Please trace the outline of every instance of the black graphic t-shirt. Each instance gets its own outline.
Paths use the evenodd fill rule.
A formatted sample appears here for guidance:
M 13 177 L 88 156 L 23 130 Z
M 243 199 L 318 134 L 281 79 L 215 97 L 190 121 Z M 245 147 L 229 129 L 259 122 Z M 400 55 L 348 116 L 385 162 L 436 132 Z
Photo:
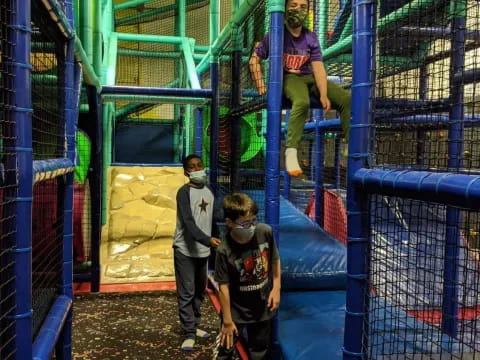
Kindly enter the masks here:
M 220 284 L 229 284 L 232 319 L 237 323 L 249 323 L 267 320 L 273 317 L 274 313 L 269 311 L 267 307 L 268 296 L 272 286 L 272 274 L 271 263 L 279 259 L 278 251 L 274 242 L 271 227 L 265 224 L 258 224 L 254 236 L 250 242 L 244 245 L 237 244 L 229 235 L 217 249 L 215 268 L 215 280 Z

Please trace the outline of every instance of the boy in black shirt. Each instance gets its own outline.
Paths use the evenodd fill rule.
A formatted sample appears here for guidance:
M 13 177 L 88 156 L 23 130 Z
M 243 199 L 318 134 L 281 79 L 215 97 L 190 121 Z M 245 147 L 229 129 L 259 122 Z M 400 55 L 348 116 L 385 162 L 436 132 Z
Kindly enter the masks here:
M 256 217 L 258 210 L 257 206 L 253 200 L 245 194 L 237 193 L 224 197 L 223 206 L 225 219 L 229 230 L 225 240 L 217 248 L 215 268 L 215 279 L 219 284 L 219 294 L 222 311 L 221 345 L 217 359 L 230 359 L 233 353 L 234 336 L 246 329 L 247 335 L 247 343 L 250 359 L 255 360 L 265 359 L 269 350 L 271 330 L 271 321 L 280 302 L 280 261 L 277 248 L 273 238 L 272 229 L 267 224 L 257 224 Z

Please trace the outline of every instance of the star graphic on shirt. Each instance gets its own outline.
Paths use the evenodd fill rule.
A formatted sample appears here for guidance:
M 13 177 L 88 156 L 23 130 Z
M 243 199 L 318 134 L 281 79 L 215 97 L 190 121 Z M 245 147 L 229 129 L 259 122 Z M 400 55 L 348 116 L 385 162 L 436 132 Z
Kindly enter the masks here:
M 203 211 L 207 212 L 207 206 L 209 205 L 208 201 L 207 203 L 203 197 L 202 196 L 202 200 L 201 204 L 197 205 L 200 207 L 202 213 Z

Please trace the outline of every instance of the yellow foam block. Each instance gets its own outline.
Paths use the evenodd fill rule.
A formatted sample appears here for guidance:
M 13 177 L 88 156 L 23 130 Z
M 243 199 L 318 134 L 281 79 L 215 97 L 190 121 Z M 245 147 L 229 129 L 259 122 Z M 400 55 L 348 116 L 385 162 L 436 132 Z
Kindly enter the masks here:
M 109 169 L 109 186 L 107 195 L 108 209 L 107 222 L 102 231 L 101 259 L 102 263 L 102 283 L 110 283 L 173 280 L 173 253 L 172 244 L 176 221 L 176 194 L 178 190 L 186 181 L 182 167 L 164 167 L 160 168 L 140 167 L 115 167 Z

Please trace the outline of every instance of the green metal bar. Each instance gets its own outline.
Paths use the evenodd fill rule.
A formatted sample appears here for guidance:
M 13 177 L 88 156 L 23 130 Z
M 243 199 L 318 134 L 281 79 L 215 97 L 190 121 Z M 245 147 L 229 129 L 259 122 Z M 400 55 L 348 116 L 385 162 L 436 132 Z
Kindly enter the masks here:
M 79 38 L 76 36 L 74 41 L 75 47 L 75 55 L 78 61 L 82 63 L 83 68 L 83 72 L 85 76 L 85 81 L 89 84 L 96 87 L 97 91 L 100 92 L 101 90 L 101 83 L 89 61 L 87 56 L 82 46 L 82 44 Z
M 177 13 L 176 18 L 178 25 L 178 33 L 175 35 L 182 37 L 186 37 L 186 0 L 176 0 L 177 6 Z
M 341 34 L 339 38 L 339 41 L 341 41 L 347 37 L 348 36 L 352 35 L 353 27 L 353 17 L 351 13 L 348 18 L 347 21 L 345 24 Z
M 89 64 L 93 64 L 93 28 L 92 24 L 93 20 L 93 7 L 92 0 L 82 0 L 81 25 L 81 31 L 80 35 L 83 47 L 85 51 Z
M 352 45 L 353 35 L 351 35 L 340 41 L 339 41 L 333 45 L 327 48 L 323 53 L 323 57 L 324 61 L 326 61 L 343 53 L 347 52 L 351 53 L 352 49 Z
M 81 25 L 80 22 L 80 6 L 79 1 L 81 0 L 75 0 L 73 1 L 74 11 L 74 17 L 76 32 L 78 35 L 80 32 Z
M 195 68 L 195 64 L 192 52 L 191 42 L 186 39 L 185 37 L 182 43 L 182 48 L 184 55 L 186 64 L 187 76 L 190 83 L 191 88 L 194 89 L 199 89 L 201 88 L 197 74 Z
M 109 46 L 107 54 L 107 61 L 105 69 L 105 73 L 104 84 L 109 85 L 114 85 L 116 80 L 116 68 L 117 60 L 118 40 L 117 33 L 112 33 L 109 40 Z
M 402 7 L 402 8 L 398 9 L 384 17 L 379 20 L 377 26 L 377 31 L 380 32 L 384 30 L 389 25 L 404 19 L 417 10 L 421 10 L 435 4 L 439 0 L 413 0 Z
M 194 47 L 194 51 L 197 52 L 208 52 L 210 48 L 211 47 L 207 46 L 195 45 Z
M 329 6 L 329 0 L 324 0 L 320 2 L 319 11 L 319 32 L 318 37 L 319 35 L 319 41 L 321 49 L 325 49 L 326 48 L 326 44 L 328 28 Z
M 185 148 L 186 150 L 186 154 L 189 154 L 193 153 L 192 140 L 193 137 L 194 139 L 194 135 L 192 132 L 193 129 L 192 124 L 193 119 L 192 118 L 192 107 L 191 103 L 186 105 L 185 118 L 185 126 L 187 130 L 186 133 L 186 144 Z
M 114 5 L 113 9 L 116 11 L 129 8 L 134 7 L 145 4 L 146 3 L 154 1 L 155 0 L 129 0 L 131 1 L 122 2 L 124 3 Z
M 146 51 L 127 49 L 123 48 L 119 48 L 117 53 L 118 55 L 127 56 L 137 56 L 151 58 L 173 58 L 177 59 L 181 56 L 181 52 L 158 52 Z M 196 55 L 195 53 L 194 58 L 197 57 L 203 58 L 204 55 Z
M 219 35 L 220 31 L 220 0 L 211 0 L 210 3 L 209 16 L 210 14 L 209 25 L 210 34 L 209 39 L 209 44 L 210 46 L 206 55 L 203 61 L 205 65 L 203 71 L 199 71 L 198 67 L 199 67 L 202 62 L 198 65 L 197 70 L 198 73 L 202 73 L 209 68 L 209 62 L 215 63 L 219 62 L 215 56 L 211 56 L 212 52 L 212 46 Z
M 87 104 L 81 104 L 79 108 L 79 111 L 82 113 L 89 113 L 89 105 Z
M 196 98 L 186 97 L 175 97 L 163 96 L 141 95 L 134 95 L 112 94 L 101 95 L 104 102 L 108 102 L 112 101 L 117 102 L 124 101 L 140 103 L 147 103 L 170 104 L 185 104 L 202 105 L 209 101 L 209 99 Z
M 284 12 L 285 10 L 285 0 L 269 0 L 268 3 L 268 7 L 269 13 L 276 12 Z
M 123 41 L 134 41 L 145 42 L 164 43 L 168 44 L 181 45 L 183 38 L 181 37 L 173 36 L 151 35 L 144 34 L 122 33 L 116 33 L 118 40 Z
M 102 55 L 103 51 L 102 46 L 102 33 L 101 35 L 102 27 L 102 16 L 101 1 L 93 1 L 94 22 L 93 31 L 93 67 L 97 75 L 101 74 L 102 68 Z

